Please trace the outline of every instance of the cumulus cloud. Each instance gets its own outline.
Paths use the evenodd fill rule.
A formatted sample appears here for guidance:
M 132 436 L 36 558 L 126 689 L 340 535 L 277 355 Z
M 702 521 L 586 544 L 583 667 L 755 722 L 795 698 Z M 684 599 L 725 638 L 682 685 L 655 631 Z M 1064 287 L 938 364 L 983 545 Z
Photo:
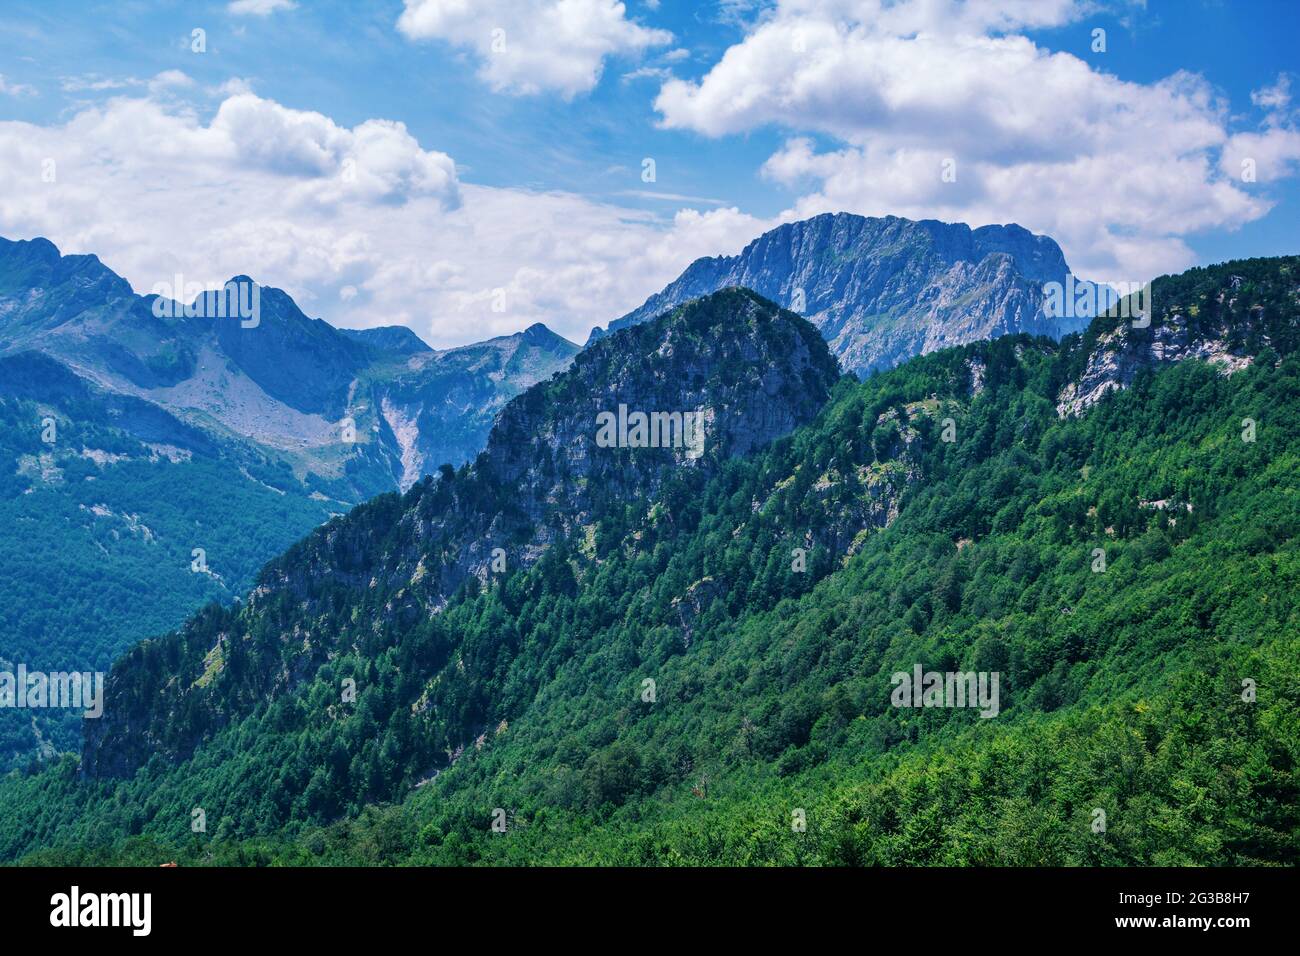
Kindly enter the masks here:
M 1238 133 L 1230 137 L 1221 153 L 1221 169 L 1225 176 L 1249 179 L 1262 183 L 1268 183 L 1300 173 L 1300 131 L 1275 126 L 1259 132 Z
M 144 294 L 181 273 L 187 282 L 215 284 L 242 273 L 290 292 L 306 312 L 352 328 L 404 323 L 434 345 L 454 345 L 517 331 L 538 320 L 581 342 L 589 330 L 635 307 L 698 256 L 734 251 L 768 225 L 731 208 L 680 212 L 668 222 L 646 213 L 569 194 L 476 186 L 461 182 L 450 156 L 421 146 L 401 124 L 374 118 L 349 129 L 318 113 L 294 110 L 249 93 L 226 98 L 208 121 L 175 100 L 120 97 L 86 108 L 59 126 L 0 121 L 0 178 L 16 187 L 0 192 L 0 234 L 10 238 L 49 237 L 65 252 L 96 253 Z
M 496 91 L 525 95 L 551 90 L 569 98 L 593 89 L 600 78 L 606 57 L 633 53 L 672 42 L 672 33 L 643 26 L 627 18 L 625 4 L 616 0 L 405 0 L 405 8 L 397 24 L 400 31 L 413 40 L 437 39 L 471 51 L 480 63 L 479 76 Z
M 372 201 L 398 203 L 427 198 L 449 207 L 458 201 L 457 180 L 454 162 L 445 153 L 424 151 L 401 123 L 384 120 L 369 120 L 352 129 L 342 128 L 321 113 L 293 110 L 247 92 L 229 97 L 220 106 L 210 126 L 204 132 L 223 152 L 236 153 L 239 166 L 248 171 L 260 170 L 286 178 L 289 199 L 300 207 L 311 203 L 327 209 L 344 202 Z
M 194 80 L 181 70 L 172 69 L 161 72 L 148 81 L 147 86 L 151 93 L 156 95 L 172 89 L 181 89 L 190 87 L 194 85 Z
M 221 96 L 231 96 L 243 93 L 253 93 L 253 87 L 252 82 L 246 78 L 240 77 L 231 77 L 224 81 L 219 85 L 210 91 Z
M 1188 266 L 1195 258 L 1184 237 L 1198 230 L 1235 227 L 1266 214 L 1272 204 L 1256 185 L 1234 177 L 1227 158 L 1248 147 L 1269 160 L 1271 175 L 1287 174 L 1293 160 L 1292 134 L 1282 129 L 1254 140 L 1233 134 L 1226 105 L 1203 78 L 1183 71 L 1153 84 L 1126 82 L 1070 54 L 1050 51 L 1017 32 L 1078 22 L 1092 8 L 1075 0 L 996 2 L 989 0 L 781 0 L 697 82 L 675 79 L 664 83 L 655 102 L 663 126 L 718 137 L 770 126 L 791 131 L 786 143 L 763 167 L 770 178 L 806 192 L 786 216 L 836 211 L 943 218 L 978 224 L 1013 221 L 1058 238 L 1075 270 L 1097 276 L 1139 278 Z M 1286 96 L 1285 86 L 1259 92 L 1258 104 L 1275 106 Z M 820 149 L 813 137 L 831 142 Z

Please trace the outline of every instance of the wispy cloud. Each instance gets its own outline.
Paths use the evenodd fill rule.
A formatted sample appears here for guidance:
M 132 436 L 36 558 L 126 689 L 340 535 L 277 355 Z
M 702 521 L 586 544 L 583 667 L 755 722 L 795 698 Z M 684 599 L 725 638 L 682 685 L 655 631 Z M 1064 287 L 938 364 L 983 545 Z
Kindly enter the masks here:
M 679 203 L 690 203 L 719 206 L 726 205 L 725 200 L 672 193 L 660 192 L 649 190 L 624 190 L 617 193 L 617 195 L 643 199 Z
M 138 87 L 145 85 L 145 81 L 132 77 L 122 77 L 114 78 L 104 77 L 97 74 L 87 74 L 79 76 L 62 77 L 61 88 L 64 92 L 103 92 Z
M 0 95 L 21 96 L 30 95 L 34 95 L 38 92 L 35 87 L 28 85 L 13 83 L 9 82 L 3 74 L 0 74 Z
M 228 12 L 235 15 L 258 16 L 268 16 L 278 11 L 294 9 L 297 5 L 293 0 L 232 0 L 227 7 Z

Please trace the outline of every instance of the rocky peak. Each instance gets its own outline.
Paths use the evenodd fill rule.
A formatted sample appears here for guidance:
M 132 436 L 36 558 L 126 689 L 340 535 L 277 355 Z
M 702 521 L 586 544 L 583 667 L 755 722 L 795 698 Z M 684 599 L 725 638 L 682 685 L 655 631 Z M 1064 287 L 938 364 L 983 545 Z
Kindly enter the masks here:
M 274 287 L 257 287 L 256 315 L 246 319 L 241 316 L 205 319 L 223 355 L 271 397 L 302 412 L 319 414 L 330 420 L 339 420 L 346 412 L 349 389 L 356 374 L 371 361 L 370 350 L 322 320 L 307 317 L 288 294 Z
M 1058 244 L 1049 237 L 1034 234 L 1020 225 L 1012 223 L 1003 225 L 987 225 L 973 230 L 971 235 L 975 253 L 974 258 L 981 259 L 992 253 L 1003 253 L 1011 256 L 1016 267 L 1025 278 L 1037 282 L 1059 281 L 1070 271 L 1063 254 Z
M 533 324 L 518 334 L 521 340 L 533 345 L 549 347 L 568 342 L 543 323 L 538 322 Z
M 1059 336 L 1082 326 L 1087 319 L 1061 321 L 1044 313 L 1041 284 L 1050 281 L 1064 282 L 1069 272 L 1058 244 L 1015 224 L 971 227 L 932 220 L 914 221 L 892 216 L 876 218 L 839 213 L 783 225 L 752 241 L 738 256 L 698 259 L 673 283 L 631 313 L 610 324 L 610 332 L 643 321 L 675 305 L 726 286 L 746 286 L 806 316 L 821 331 L 844 366 L 861 373 L 891 366 L 921 352 L 1014 332 Z M 607 333 L 595 330 L 593 340 Z
M 458 472 L 449 469 L 415 490 L 400 520 L 403 544 L 385 557 L 382 579 L 399 588 L 431 550 L 440 555 L 438 572 L 425 579 L 424 605 L 436 608 L 466 577 L 483 575 L 495 548 L 503 549 L 513 562 L 529 564 L 552 544 L 596 520 L 605 509 L 652 497 L 673 474 L 710 474 L 726 458 L 747 453 L 809 421 L 826 401 L 839 371 L 823 340 L 806 321 L 747 290 L 731 289 L 697 300 L 643 325 L 622 330 L 580 353 L 568 369 L 534 386 L 504 405 L 476 462 Z M 299 559 L 272 570 L 269 586 L 288 586 L 302 594 L 337 571 L 325 531 L 308 571 Z
M 353 339 L 364 343 L 382 353 L 400 356 L 405 356 L 433 351 L 415 332 L 405 326 L 382 326 L 368 329 L 339 329 L 343 334 Z
M 479 467 L 504 483 L 521 481 L 534 492 L 530 508 L 536 517 L 548 500 L 565 500 L 575 518 L 585 512 L 594 496 L 637 497 L 653 493 L 666 467 L 705 468 L 724 458 L 748 452 L 810 419 L 826 398 L 838 371 L 825 345 L 801 319 L 746 289 L 729 289 L 693 301 L 643 327 L 628 328 L 597 343 L 578 355 L 571 369 L 545 388 L 526 393 L 506 406 L 492 432 Z M 697 455 L 689 447 L 607 448 L 596 441 L 601 415 L 621 416 L 624 407 L 628 414 L 698 415 L 705 425 Z
M 92 317 L 109 304 L 118 309 L 129 308 L 133 295 L 129 283 L 111 271 L 94 255 L 62 255 L 53 242 L 39 238 L 15 241 L 0 238 L 0 350 L 12 341 L 42 335 L 65 325 Z

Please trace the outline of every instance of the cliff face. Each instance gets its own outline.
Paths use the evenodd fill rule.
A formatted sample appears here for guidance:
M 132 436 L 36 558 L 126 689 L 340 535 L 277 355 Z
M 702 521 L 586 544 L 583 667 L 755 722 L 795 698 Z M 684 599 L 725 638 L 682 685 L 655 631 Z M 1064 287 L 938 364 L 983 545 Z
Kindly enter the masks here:
M 1173 301 L 1156 302 L 1161 314 L 1147 327 L 1113 318 L 1101 318 L 1091 332 L 1091 340 L 1084 343 L 1088 355 L 1078 375 L 1060 390 L 1057 407 L 1059 416 L 1080 415 L 1112 391 L 1128 388 L 1141 371 L 1186 360 L 1197 359 L 1210 362 L 1229 375 L 1251 364 L 1258 349 L 1272 345 L 1277 332 L 1266 327 L 1264 306 L 1252 305 L 1239 308 L 1246 279 L 1232 274 L 1223 289 L 1198 290 L 1195 299 L 1175 293 Z M 1156 284 L 1157 297 L 1168 286 Z M 1252 299 L 1259 293 L 1252 287 L 1247 294 Z
M 909 357 L 954 345 L 1020 332 L 1058 337 L 1084 326 L 1089 317 L 1055 318 L 1046 314 L 1041 286 L 1045 282 L 1065 282 L 1070 271 L 1056 242 L 1012 224 L 977 228 L 928 220 L 917 222 L 896 217 L 868 218 L 847 214 L 826 215 L 774 229 L 752 242 L 739 256 L 698 259 L 675 281 L 631 313 L 611 323 L 609 332 L 635 324 L 689 299 L 728 286 L 746 286 L 802 314 L 818 327 L 845 369 L 863 373 L 897 364 Z M 606 333 L 593 329 L 593 340 Z
M 267 567 L 246 605 L 229 615 L 216 646 L 206 649 L 204 670 L 185 679 L 150 674 L 128 655 L 109 677 L 104 718 L 87 722 L 82 768 L 91 776 L 127 775 L 154 753 L 183 758 L 199 741 L 175 730 L 174 714 L 211 707 L 208 731 L 223 725 L 240 701 L 207 696 L 212 674 L 237 664 L 247 641 L 279 640 L 283 647 L 283 671 L 245 676 L 265 696 L 296 685 L 331 658 L 339 636 L 314 626 L 344 600 L 380 630 L 407 628 L 439 612 L 456 589 L 494 574 L 532 565 L 557 545 L 581 549 L 592 526 L 604 518 L 645 509 L 675 481 L 691 487 L 735 456 L 745 455 L 812 420 L 828 399 L 840 371 L 814 327 L 747 290 L 725 290 L 608 337 L 580 354 L 571 368 L 507 403 L 475 463 L 421 482 L 403 497 L 385 496 L 327 524 Z M 639 440 L 634 415 L 659 417 L 667 441 Z M 677 415 L 694 417 L 702 431 L 696 439 L 673 427 Z M 190 626 L 165 640 L 184 646 Z
M 562 500 L 582 516 L 599 500 L 627 500 L 654 494 L 670 467 L 708 469 L 724 458 L 745 454 L 808 421 L 823 404 L 839 371 L 824 344 L 803 321 L 751 292 L 735 288 L 702 298 L 652 323 L 611 336 L 581 354 L 570 371 L 545 388 L 528 393 L 506 406 L 491 435 L 480 467 L 504 484 L 526 489 L 527 511 L 534 519 L 544 515 L 547 501 Z M 599 415 L 617 415 L 621 405 L 632 413 L 695 413 L 704 423 L 700 447 L 644 448 L 609 448 L 592 440 Z
M 1078 415 L 1097 403 L 1110 391 L 1128 388 L 1141 370 L 1189 359 L 1200 359 L 1213 363 L 1228 374 L 1250 365 L 1252 358 L 1247 355 L 1236 354 L 1226 340 L 1226 336 L 1206 338 L 1189 331 L 1184 315 L 1174 315 L 1168 323 L 1152 329 L 1149 335 L 1140 335 L 1127 325 L 1105 335 L 1099 341 L 1078 381 L 1068 383 L 1060 393 L 1057 408 L 1059 416 Z
M 448 350 L 426 350 L 380 365 L 364 379 L 370 408 L 383 421 L 375 421 L 383 437 L 397 447 L 401 464 L 398 486 L 403 491 L 446 462 L 457 466 L 474 458 L 483 448 L 494 418 L 510 398 L 568 366 L 579 348 L 539 323 L 522 332 Z

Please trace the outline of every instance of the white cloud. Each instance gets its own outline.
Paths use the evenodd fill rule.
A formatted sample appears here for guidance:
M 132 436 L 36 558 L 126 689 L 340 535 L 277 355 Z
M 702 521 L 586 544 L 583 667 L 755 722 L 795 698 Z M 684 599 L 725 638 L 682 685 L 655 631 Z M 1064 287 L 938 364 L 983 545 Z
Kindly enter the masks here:
M 170 69 L 159 73 L 148 79 L 131 76 L 109 78 L 94 74 L 62 78 L 61 87 L 64 92 L 75 93 L 107 93 L 113 91 L 132 89 L 146 89 L 152 96 L 158 96 L 173 90 L 180 90 L 194 86 L 194 81 L 189 75 L 178 69 Z
M 209 128 L 201 133 L 217 141 L 221 148 L 238 153 L 237 163 L 245 170 L 262 170 L 288 178 L 290 197 L 302 206 L 309 202 L 329 206 L 346 201 L 399 202 L 428 198 L 449 206 L 458 202 L 455 164 L 447 154 L 424 151 L 401 123 L 371 119 L 348 131 L 320 113 L 290 109 L 248 93 L 231 96 L 221 104 Z
M 625 83 L 641 79 L 652 79 L 662 82 L 671 79 L 673 75 L 671 71 L 665 67 L 641 66 L 635 70 L 624 73 L 621 78 Z
M 1251 100 L 1255 105 L 1268 110 L 1285 110 L 1289 105 L 1291 100 L 1289 75 L 1281 74 L 1273 85 L 1258 89 L 1251 92 Z
M 195 81 L 182 71 L 175 69 L 171 69 L 155 75 L 147 84 L 150 93 L 156 95 L 168 90 L 186 88 L 193 86 Z
M 70 77 L 63 77 L 61 81 L 61 89 L 66 92 L 101 92 L 111 90 L 123 89 L 129 86 L 136 86 L 141 85 L 141 81 L 134 78 L 106 78 L 94 73 L 80 76 Z
M 1220 166 L 1225 176 L 1239 178 L 1251 170 L 1258 182 L 1266 184 L 1300 173 L 1300 130 L 1275 127 L 1257 133 L 1253 132 L 1239 133 L 1229 138 L 1222 152 Z
M 716 206 L 724 206 L 727 202 L 719 199 L 652 190 L 635 189 L 637 190 L 622 190 L 619 195 L 657 202 L 686 203 L 697 205 Z
M 438 39 L 472 51 L 479 61 L 479 76 L 496 91 L 523 94 L 553 91 L 570 98 L 595 88 L 607 56 L 634 53 L 672 41 L 672 33 L 643 26 L 626 18 L 626 6 L 617 0 L 407 0 L 397 26 L 411 40 Z
M 1272 203 L 1254 187 L 1229 174 L 1227 156 L 1239 146 L 1255 148 L 1278 176 L 1291 169 L 1291 134 L 1280 131 L 1257 142 L 1232 135 L 1227 107 L 1201 77 L 1183 72 L 1151 84 L 1126 82 L 1073 55 L 1048 50 L 1014 31 L 1072 24 L 1092 8 L 1075 0 L 1004 2 L 989 0 L 780 0 L 697 82 L 669 80 L 655 101 L 664 126 L 719 137 L 771 126 L 793 133 L 763 169 L 767 176 L 806 192 L 785 218 L 832 210 L 961 220 L 975 224 L 1014 221 L 1060 240 L 1072 266 L 1080 273 L 1120 278 L 1181 269 L 1194 260 L 1184 237 L 1199 230 L 1234 228 L 1268 213 Z M 820 149 L 802 133 L 816 135 L 834 144 Z M 1281 94 L 1274 89 L 1259 94 L 1272 105 Z
M 13 96 L 32 95 L 36 93 L 36 89 L 30 85 L 18 84 L 8 82 L 3 74 L 0 74 L 0 95 L 9 95 Z
M 222 96 L 232 96 L 244 93 L 253 93 L 253 86 L 251 81 L 242 77 L 231 77 L 212 90 L 213 93 Z
M 296 3 L 292 0 L 232 0 L 227 7 L 227 11 L 232 14 L 237 15 L 268 16 L 276 11 L 295 9 Z
M 698 256 L 734 252 L 768 226 L 732 208 L 680 212 L 668 223 L 646 213 L 566 194 L 486 187 L 460 183 L 451 157 L 422 147 L 401 124 L 375 118 L 348 129 L 317 113 L 297 111 L 247 93 L 227 98 L 206 123 L 183 104 L 151 98 L 118 98 L 80 111 L 61 126 L 0 121 L 0 180 L 17 185 L 0 193 L 0 234 L 13 239 L 47 235 L 66 253 L 95 253 L 144 293 L 179 273 L 189 282 L 217 283 L 244 273 L 290 292 L 306 312 L 352 328 L 404 323 L 437 346 L 459 344 L 519 330 L 538 320 L 574 339 L 639 305 Z M 55 183 L 41 181 L 45 159 L 55 160 Z M 497 288 L 506 290 L 504 313 L 492 310 Z

